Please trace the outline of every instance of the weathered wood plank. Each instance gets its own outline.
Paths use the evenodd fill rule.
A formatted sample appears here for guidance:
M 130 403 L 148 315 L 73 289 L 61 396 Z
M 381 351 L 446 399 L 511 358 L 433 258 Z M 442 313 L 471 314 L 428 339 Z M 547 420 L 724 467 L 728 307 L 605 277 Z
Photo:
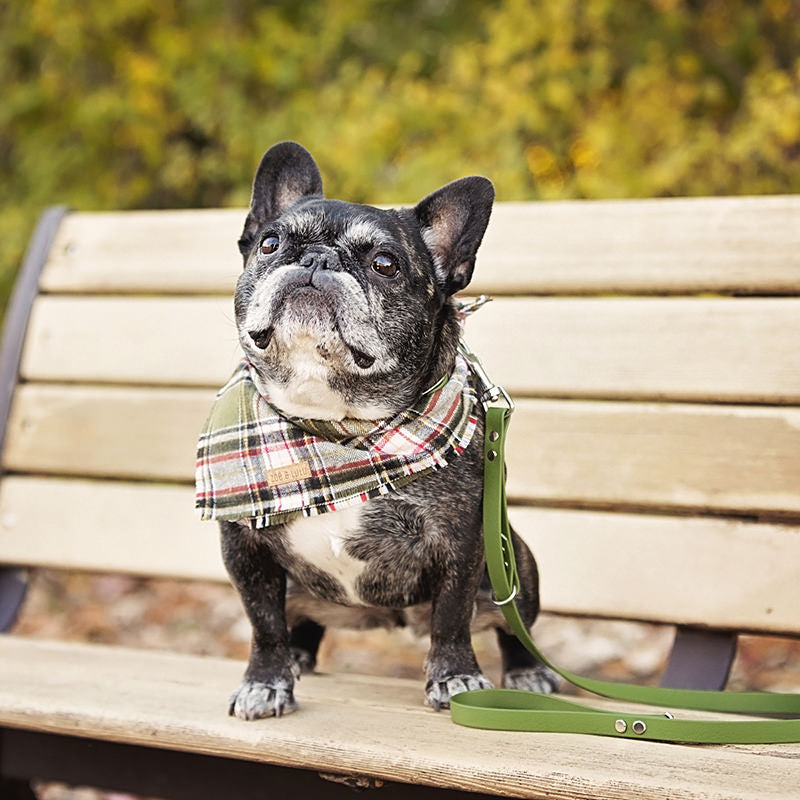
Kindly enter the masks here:
M 775 197 L 662 199 L 651 200 L 497 204 L 481 249 L 473 289 L 497 293 L 689 293 L 693 292 L 754 293 L 795 293 L 800 275 L 800 197 Z M 246 213 L 243 209 L 74 213 L 63 222 L 41 285 L 48 292 L 123 292 L 210 293 L 231 291 L 242 264 L 236 245 Z M 115 268 L 108 269 L 111 253 Z
M 697 625 L 796 635 L 800 591 L 795 570 L 800 556 L 800 527 L 698 517 L 679 517 L 512 507 L 512 522 L 537 555 L 542 579 L 542 601 L 544 609 L 561 613 Z M 188 487 L 7 476 L 0 484 L 0 562 L 33 566 L 224 581 L 226 577 L 218 549 L 216 524 L 199 521 L 194 513 L 192 490 Z
M 48 478 L 21 478 L 10 476 L 0 481 L 0 563 L 150 576 L 220 581 L 228 580 L 219 551 L 217 524 L 199 521 L 194 508 L 193 489 L 185 486 L 128 483 L 121 481 L 85 481 Z
M 245 209 L 108 212 L 91 212 L 73 213 L 66 217 L 59 231 L 40 282 L 45 292 L 220 294 L 231 294 L 242 268 L 242 260 L 237 245 L 246 214 Z
M 517 395 L 748 402 L 800 403 L 800 349 L 793 344 L 800 339 L 800 299 L 530 298 L 507 298 L 493 302 L 468 321 L 467 337 L 494 379 Z M 44 296 L 35 303 L 22 366 L 23 377 L 33 380 L 84 381 L 219 386 L 226 380 L 239 354 L 230 298 L 85 298 Z
M 23 378 L 30 379 L 180 385 L 222 386 L 241 356 L 233 316 L 233 303 L 231 298 L 61 298 L 40 296 L 32 311 L 27 340 L 20 369 Z
M 509 492 L 515 499 L 535 503 L 612 507 L 652 507 L 671 510 L 708 511 L 800 518 L 800 408 L 571 401 L 521 400 L 509 436 Z M 6 470 L 30 473 L 193 482 L 197 438 L 215 395 L 211 389 L 140 388 L 28 384 L 19 387 L 12 409 L 3 461 Z
M 514 497 L 541 502 L 617 507 L 652 506 L 674 510 L 717 511 L 798 518 L 800 514 L 800 409 L 792 408 L 528 400 L 521 402 L 509 435 L 509 494 Z
M 694 626 L 798 634 L 797 611 L 800 606 L 800 589 L 795 566 L 800 555 L 800 527 L 711 518 L 661 516 L 511 507 L 512 523 L 535 554 L 540 567 L 542 600 L 548 611 L 628 619 L 646 619 Z
M 610 201 L 580 201 L 497 204 L 479 254 L 473 290 L 502 294 L 619 293 L 686 294 L 704 292 L 749 294 L 796 293 L 800 274 L 800 197 L 684 198 Z
M 796 782 L 800 765 L 800 745 L 696 748 L 600 737 L 482 731 L 454 726 L 446 713 L 437 714 L 418 705 L 419 687 L 412 681 L 349 678 L 345 676 L 308 676 L 297 686 L 301 710 L 285 718 L 246 723 L 226 716 L 226 697 L 244 665 L 226 660 L 2 637 L 0 647 L 0 723 L 16 727 L 221 755 L 327 772 L 366 774 L 381 779 L 478 791 L 490 789 L 506 796 L 532 798 L 604 797 L 610 800 L 651 800 L 664 795 L 665 786 L 674 800 L 783 800 Z
M 793 346 L 793 337 L 800 334 L 800 299 L 540 298 L 518 298 L 494 301 L 467 322 L 467 338 L 494 378 L 513 393 L 538 396 L 658 399 L 722 402 L 797 402 L 800 398 L 800 349 Z
M 43 473 L 141 479 L 194 481 L 197 438 L 213 403 L 215 393 L 213 389 L 157 388 L 47 384 L 22 384 L 18 389 L 12 405 L 2 462 L 6 470 Z

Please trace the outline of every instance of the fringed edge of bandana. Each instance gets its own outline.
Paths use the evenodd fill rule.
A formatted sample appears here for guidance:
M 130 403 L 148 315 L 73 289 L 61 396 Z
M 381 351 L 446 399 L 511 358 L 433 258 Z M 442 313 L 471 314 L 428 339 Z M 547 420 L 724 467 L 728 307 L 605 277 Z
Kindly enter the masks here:
M 451 430 L 449 440 L 408 460 L 398 455 L 377 458 L 371 463 L 372 476 L 363 480 L 356 486 L 339 486 L 344 492 L 342 496 L 337 495 L 335 483 L 326 480 L 314 489 L 316 496 L 310 496 L 303 477 L 281 483 L 281 489 L 286 496 L 276 498 L 271 511 L 266 508 L 261 492 L 263 487 L 250 484 L 250 500 L 242 502 L 242 495 L 246 493 L 247 482 L 240 484 L 238 504 L 224 502 L 224 495 L 233 494 L 230 489 L 222 488 L 222 497 L 215 497 L 215 491 L 202 491 L 203 486 L 214 486 L 208 456 L 211 433 L 206 428 L 201 436 L 198 451 L 196 509 L 200 511 L 200 519 L 208 521 L 249 521 L 252 527 L 259 529 L 288 522 L 296 518 L 310 517 L 360 504 L 377 497 L 388 495 L 424 475 L 447 466 L 453 458 L 464 452 L 472 440 L 478 421 L 475 411 L 477 398 L 467 365 L 458 359 L 451 378 L 457 373 L 461 374 L 462 426 L 458 432 Z M 246 379 L 246 372 L 240 369 L 218 394 L 218 402 Z M 235 442 L 238 426 L 218 428 L 227 435 L 232 432 Z M 433 428 L 440 436 L 444 429 L 438 422 Z M 303 497 L 303 504 L 296 504 L 294 499 Z M 246 475 L 247 462 L 243 457 L 243 466 Z M 289 507 L 280 508 L 288 499 Z M 375 430 L 386 435 L 377 425 Z M 286 424 L 291 424 L 291 420 L 284 418 Z M 314 473 L 318 480 L 321 472 Z
M 450 464 L 452 456 L 462 454 L 472 441 L 477 424 L 477 417 L 470 415 L 468 423 L 458 442 L 453 444 L 448 452 L 431 455 L 432 463 L 419 462 L 408 467 L 414 471 L 347 496 L 305 505 L 299 508 L 275 511 L 267 514 L 245 517 L 208 505 L 206 501 L 196 500 L 195 507 L 202 521 L 227 521 L 232 522 L 247 521 L 253 529 L 261 529 L 289 522 L 295 519 L 306 518 L 359 505 L 377 497 L 389 495 L 408 485 L 417 479 L 445 468 Z

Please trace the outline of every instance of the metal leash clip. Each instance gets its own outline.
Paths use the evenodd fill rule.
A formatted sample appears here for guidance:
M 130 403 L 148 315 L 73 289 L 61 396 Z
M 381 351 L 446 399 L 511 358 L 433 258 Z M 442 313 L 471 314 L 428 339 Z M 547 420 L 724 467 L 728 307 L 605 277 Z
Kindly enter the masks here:
M 520 589 L 519 577 L 516 568 L 516 562 L 513 553 L 513 549 L 509 537 L 507 533 L 501 532 L 500 536 L 504 567 L 508 581 L 511 586 L 511 593 L 505 600 L 498 600 L 493 587 L 490 598 L 493 603 L 498 606 L 502 606 L 511 602 L 517 595 Z
M 470 349 L 463 337 L 459 339 L 458 351 L 465 358 L 470 369 L 478 380 L 482 388 L 479 398 L 485 409 L 489 404 L 497 401 L 502 397 L 508 406 L 510 413 L 514 411 L 515 405 L 510 396 L 503 387 L 492 382 L 476 354 Z M 462 302 L 458 309 L 459 313 L 465 317 L 473 313 L 492 300 L 488 295 L 482 295 L 469 302 Z
M 470 301 L 459 301 L 457 310 L 462 315 L 467 317 L 485 305 L 493 300 L 493 297 L 483 294 Z
M 495 599 L 494 591 L 491 592 L 491 596 L 490 598 L 492 603 L 497 606 L 503 606 L 509 603 L 514 600 L 518 593 L 519 588 L 518 584 L 515 584 L 509 597 L 504 600 L 499 600 Z

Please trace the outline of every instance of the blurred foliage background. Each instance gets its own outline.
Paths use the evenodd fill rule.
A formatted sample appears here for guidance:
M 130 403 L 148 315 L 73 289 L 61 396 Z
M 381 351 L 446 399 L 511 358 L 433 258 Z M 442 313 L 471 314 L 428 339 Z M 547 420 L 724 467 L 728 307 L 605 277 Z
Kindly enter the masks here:
M 409 201 L 462 174 L 479 173 L 492 177 L 501 200 L 800 192 L 800 0 L 381 0 L 290 0 L 267 3 L 254 0 L 4 0 L 0 7 L 0 303 L 4 300 L 38 213 L 48 204 L 63 203 L 82 209 L 186 207 L 246 205 L 254 169 L 265 147 L 286 137 L 300 141 L 318 157 L 329 195 L 375 203 Z

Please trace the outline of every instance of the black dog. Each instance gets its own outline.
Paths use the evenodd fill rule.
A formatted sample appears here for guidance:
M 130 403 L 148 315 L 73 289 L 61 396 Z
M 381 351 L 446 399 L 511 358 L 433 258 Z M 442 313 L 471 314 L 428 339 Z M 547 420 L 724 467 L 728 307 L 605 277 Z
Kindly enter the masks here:
M 262 159 L 255 178 L 251 206 L 239 244 L 246 266 L 235 291 L 235 321 L 256 392 L 292 424 L 314 428 L 313 421 L 367 420 L 364 429 L 403 414 L 454 375 L 461 324 L 452 295 L 468 285 L 493 202 L 493 185 L 483 177 L 468 177 L 446 185 L 411 209 L 385 210 L 323 198 L 320 172 L 307 150 L 286 141 L 271 148 Z M 406 626 L 429 631 L 431 643 L 426 662 L 426 702 L 436 709 L 449 706 L 449 698 L 460 691 L 491 686 L 477 664 L 470 640 L 470 627 L 496 627 L 503 658 L 504 686 L 544 691 L 554 690 L 555 678 L 508 633 L 485 585 L 481 531 L 483 410 L 478 402 L 465 416 L 470 444 L 465 449 L 451 448 L 444 468 L 428 469 L 415 480 L 401 481 L 329 513 L 300 514 L 258 528 L 249 519 L 221 521 L 223 556 L 253 626 L 252 652 L 244 680 L 231 697 L 230 713 L 245 719 L 279 716 L 295 709 L 294 682 L 302 669 L 313 669 L 324 626 Z M 538 614 L 538 575 L 532 555 L 519 539 L 515 541 L 522 584 L 518 604 L 528 625 Z M 312 476 L 312 469 L 303 464 L 263 479 L 285 485 Z

